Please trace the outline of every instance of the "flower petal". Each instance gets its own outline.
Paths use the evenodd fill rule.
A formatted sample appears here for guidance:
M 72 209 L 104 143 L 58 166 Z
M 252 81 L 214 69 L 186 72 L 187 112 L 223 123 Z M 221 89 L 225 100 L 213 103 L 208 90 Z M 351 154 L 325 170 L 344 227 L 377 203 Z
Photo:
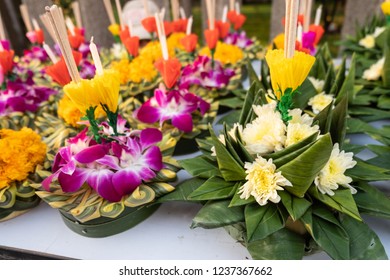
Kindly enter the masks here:
M 141 183 L 141 178 L 137 172 L 130 170 L 120 170 L 113 175 L 112 182 L 116 191 L 122 196 L 128 194 L 132 193 Z
M 102 165 L 105 165 L 115 170 L 120 170 L 119 162 L 118 157 L 117 157 L 110 155 L 105 155 L 105 156 L 95 161 L 98 163 Z
M 154 147 L 149 148 L 144 155 L 145 162 L 147 163 L 150 168 L 157 171 L 161 170 L 163 165 L 162 162 L 162 154 L 160 150 L 157 146 L 152 146 Z
M 112 178 L 114 174 L 113 172 L 107 169 L 102 169 L 98 170 L 95 170 L 91 172 L 89 172 L 87 181 L 90 186 L 95 189 L 100 196 L 109 201 L 114 202 L 120 201 L 122 197 L 115 189 L 112 182 Z
M 141 144 L 143 148 L 146 148 L 161 141 L 162 139 L 162 134 L 158 129 L 152 128 L 147 128 L 143 130 L 142 131 L 140 135 Z
M 78 167 L 72 175 L 69 175 L 61 172 L 58 177 L 58 180 L 60 184 L 63 191 L 66 192 L 74 192 L 78 190 L 85 182 L 87 178 L 87 172 L 79 168 Z
M 107 147 L 106 147 L 102 145 L 95 145 L 90 147 L 89 147 L 81 151 L 73 157 L 78 161 L 78 162 L 83 164 L 90 163 L 105 156 L 107 152 Z
M 148 105 L 143 104 L 138 110 L 136 113 L 136 117 L 141 121 L 145 123 L 154 123 L 159 120 L 160 116 L 160 113 L 158 109 Z
M 191 115 L 189 114 L 180 114 L 182 115 L 177 115 L 172 118 L 172 124 L 179 129 L 187 133 L 189 133 L 191 132 L 193 128 L 193 124 Z

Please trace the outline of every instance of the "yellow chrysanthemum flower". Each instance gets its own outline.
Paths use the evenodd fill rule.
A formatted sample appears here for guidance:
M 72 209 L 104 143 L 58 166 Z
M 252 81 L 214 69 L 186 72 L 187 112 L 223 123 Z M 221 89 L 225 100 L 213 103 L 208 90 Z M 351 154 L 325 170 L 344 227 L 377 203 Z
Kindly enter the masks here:
M 271 50 L 267 52 L 265 57 L 268 65 L 269 65 L 272 87 L 278 100 L 279 100 L 287 88 L 291 88 L 295 90 L 303 83 L 309 73 L 311 68 L 315 61 L 314 57 L 303 52 L 295 51 L 293 58 L 286 58 L 284 55 L 284 50 Z
M 129 75 L 129 81 L 135 83 L 139 83 L 143 81 L 151 82 L 152 81 L 157 77 L 158 73 L 154 65 L 154 62 L 148 59 L 144 59 L 141 55 L 132 60 L 130 64 Z
M 78 123 L 81 119 L 83 116 L 83 114 L 75 105 L 69 98 L 68 96 L 64 95 L 64 97 L 59 101 L 58 106 L 58 111 L 57 109 L 58 116 L 62 118 L 65 122 L 66 123 L 74 127 L 79 127 Z
M 281 199 L 277 192 L 278 190 L 283 192 L 282 186 L 292 186 L 291 182 L 286 179 L 280 172 L 276 172 L 276 167 L 273 163 L 271 158 L 268 161 L 260 156 L 259 155 L 253 163 L 247 162 L 246 161 L 245 166 L 247 176 L 246 177 L 247 182 L 240 188 L 238 193 L 241 194 L 240 199 L 247 199 L 252 195 L 260 205 L 263 206 L 267 204 L 268 200 L 274 203 L 278 203 Z
M 128 58 L 124 58 L 126 59 L 122 59 L 119 61 L 113 61 L 110 67 L 119 73 L 120 84 L 123 85 L 127 84 L 129 82 L 130 78 L 129 79 L 130 71 L 130 62 Z
M 185 37 L 186 35 L 185 33 L 181 32 L 175 32 L 170 35 L 168 39 L 167 37 L 167 42 L 168 50 L 172 49 L 173 50 L 177 49 L 184 50 L 185 50 L 184 46 L 181 43 L 181 39 Z
M 386 15 L 390 15 L 390 1 L 386 1 L 381 4 L 381 8 L 384 14 Z
M 327 94 L 324 93 L 326 92 L 323 92 L 316 95 L 309 100 L 308 105 L 312 107 L 312 110 L 314 114 L 318 114 L 319 113 L 331 103 L 334 99 L 333 95 Z
M 120 26 L 117 24 L 111 24 L 108 28 L 108 29 L 112 34 L 112 35 L 116 36 L 119 35 L 120 30 Z
M 370 34 L 366 36 L 360 40 L 359 41 L 359 45 L 360 45 L 366 48 L 370 49 L 375 47 L 375 37 L 371 34 Z
M 64 87 L 64 92 L 81 112 L 85 113 L 90 107 L 100 107 L 101 104 L 106 105 L 111 112 L 116 112 L 118 104 L 119 95 L 119 91 L 120 81 L 118 72 L 112 69 L 108 70 L 104 70 L 103 75 L 96 75 L 93 79 L 89 80 L 83 79 L 78 83 L 72 82 L 65 86 Z
M 23 128 L 19 131 L 16 131 L 8 129 L 0 129 L 0 136 L 0 190 L 6 187 L 14 181 L 21 181 L 27 178 L 28 174 L 34 171 L 37 165 L 43 162 L 46 156 L 46 145 L 41 141 L 41 137 L 39 135 L 29 128 Z
M 139 52 L 139 56 L 141 56 L 154 62 L 162 58 L 162 51 L 160 45 L 161 44 L 157 41 L 151 41 L 142 48 Z M 168 53 L 171 58 L 175 57 L 175 50 L 172 48 L 168 48 Z
M 242 60 L 244 56 L 243 52 L 239 47 L 232 45 L 220 42 L 218 42 L 215 50 L 214 59 L 220 61 L 223 65 L 228 64 L 232 64 L 232 65 L 236 64 Z M 211 57 L 210 49 L 207 47 L 203 47 L 199 52 L 200 55 L 205 55 Z

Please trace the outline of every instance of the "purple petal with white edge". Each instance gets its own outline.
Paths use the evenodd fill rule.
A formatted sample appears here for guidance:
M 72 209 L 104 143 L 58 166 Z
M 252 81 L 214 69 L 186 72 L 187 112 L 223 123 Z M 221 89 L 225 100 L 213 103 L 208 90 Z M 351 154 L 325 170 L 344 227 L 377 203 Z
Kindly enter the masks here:
M 145 161 L 150 168 L 156 171 L 160 171 L 161 170 L 163 166 L 162 159 L 162 155 L 161 151 L 158 146 L 153 146 L 148 149 L 143 156 Z
M 123 148 L 122 147 L 121 145 L 115 142 L 112 142 L 111 144 L 112 152 L 115 157 L 120 158 L 122 153 Z
M 78 161 L 78 162 L 83 164 L 90 163 L 105 156 L 107 154 L 108 150 L 106 146 L 102 145 L 95 145 L 90 147 L 89 147 L 81 151 L 73 157 Z
M 61 172 L 68 175 L 72 175 L 75 172 L 76 168 L 76 164 L 74 160 L 72 160 L 67 163 L 68 164 L 63 165 L 60 169 Z
M 202 115 L 204 115 L 208 110 L 209 112 L 210 107 L 211 107 L 210 103 L 207 102 L 201 98 L 199 98 L 199 108 Z
M 75 170 L 75 172 L 71 175 L 69 175 L 64 173 L 60 173 L 58 177 L 58 180 L 60 184 L 63 191 L 66 192 L 74 192 L 80 189 L 80 188 L 86 181 L 88 174 L 87 172 L 82 169 L 79 168 Z
M 111 202 L 115 202 L 120 201 L 122 197 L 115 189 L 112 182 L 112 178 L 114 174 L 113 172 L 107 169 L 101 169 L 97 170 L 93 170 L 89 172 L 87 182 L 93 189 L 95 189 L 98 194 L 105 199 Z
M 123 196 L 124 195 L 132 193 L 141 183 L 141 178 L 138 173 L 132 170 L 128 170 L 124 169 L 115 173 L 112 178 L 112 182 L 114 187 L 117 192 L 118 193 Z
M 105 165 L 112 169 L 116 170 L 120 170 L 121 168 L 119 165 L 119 161 L 118 157 L 117 157 L 110 155 L 105 155 L 105 156 L 95 161 L 98 163 L 102 165 Z
M 157 143 L 161 141 L 162 139 L 162 134 L 158 129 L 152 128 L 147 128 L 143 130 L 142 130 L 140 135 L 140 139 L 142 147 L 145 148 Z
M 177 115 L 172 118 L 172 125 L 185 132 L 188 133 L 192 132 L 193 127 L 193 123 L 192 118 L 190 114 L 179 114 L 181 115 Z
M 154 123 L 158 121 L 160 117 L 160 113 L 158 108 L 154 108 L 154 107 L 143 104 L 138 110 L 136 116 L 139 120 L 145 123 Z
M 167 105 L 167 97 L 166 92 L 160 89 L 156 89 L 154 93 L 154 96 L 159 106 L 164 107 Z
M 124 149 L 125 149 L 127 153 L 132 154 L 130 155 L 134 156 L 138 155 L 142 153 L 142 149 L 139 138 L 137 137 L 129 138 L 131 137 L 127 138 L 126 145 L 125 143 Z
M 42 185 L 45 190 L 48 191 L 50 190 L 50 186 L 53 180 L 57 179 L 59 175 L 61 172 L 61 170 L 59 170 L 57 171 L 49 176 L 50 177 L 45 178 L 42 182 Z
M 140 169 L 139 173 L 143 181 L 148 181 L 156 177 L 156 173 L 154 171 L 147 167 L 145 167 Z

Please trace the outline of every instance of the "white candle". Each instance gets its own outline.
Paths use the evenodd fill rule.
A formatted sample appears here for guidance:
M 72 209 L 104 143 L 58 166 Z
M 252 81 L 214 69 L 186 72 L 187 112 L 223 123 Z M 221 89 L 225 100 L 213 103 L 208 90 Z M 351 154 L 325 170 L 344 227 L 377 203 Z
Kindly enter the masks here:
M 303 28 L 301 24 L 299 22 L 297 30 L 297 41 L 302 44 Z
M 186 30 L 186 35 L 190 35 L 191 33 L 192 25 L 193 21 L 193 17 L 191 16 L 188 20 Z
M 118 14 L 121 30 L 124 30 L 125 28 L 123 21 L 122 14 L 123 16 L 122 12 L 122 8 L 120 4 L 119 0 L 117 0 L 115 1 L 116 5 Z
M 143 0 L 144 10 L 147 17 L 150 15 L 149 7 L 148 2 L 148 0 Z
M 239 14 L 240 14 L 240 6 L 238 2 L 236 2 L 235 5 L 236 13 Z
M 2 43 L 0 41 L 0 50 L 1 52 L 5 50 L 4 49 Z
M 32 22 L 33 26 L 35 31 L 41 30 L 40 29 L 40 28 L 36 19 L 34 18 L 33 17 Z
M 165 17 L 165 11 L 166 13 L 165 7 L 163 7 L 160 12 L 160 17 L 163 21 Z
M 51 49 L 49 45 L 47 45 L 44 41 L 43 43 L 43 47 L 50 59 L 54 64 L 58 62 L 58 59 L 57 58 Z
M 75 27 L 72 21 L 69 17 L 66 17 L 65 24 L 66 22 L 66 25 L 72 36 L 75 36 L 75 30 L 74 32 Z
M 222 22 L 224 22 L 224 24 L 227 20 L 227 12 L 228 8 L 226 4 L 223 9 Z
M 184 10 L 183 7 L 180 7 L 179 10 L 180 10 L 180 14 L 182 19 L 186 19 L 186 15 Z
M 99 75 L 103 75 L 103 69 L 99 54 L 96 46 L 93 41 L 93 37 L 91 37 L 91 39 L 89 47 L 94 63 L 96 69 L 96 73 Z
M 322 5 L 320 5 L 317 9 L 316 11 L 315 20 L 314 24 L 316 25 L 320 25 L 322 10 Z

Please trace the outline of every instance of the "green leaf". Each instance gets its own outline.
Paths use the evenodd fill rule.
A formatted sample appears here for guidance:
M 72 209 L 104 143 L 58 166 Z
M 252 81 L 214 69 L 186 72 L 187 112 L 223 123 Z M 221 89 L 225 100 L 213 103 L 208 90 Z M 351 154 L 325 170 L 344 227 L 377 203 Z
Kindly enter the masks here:
M 377 189 L 378 188 L 373 187 L 367 183 L 359 182 L 358 188 L 358 192 L 354 196 L 355 201 L 361 213 L 363 213 L 374 216 L 390 219 L 390 199 L 382 192 Z
M 246 95 L 246 96 L 241 112 L 239 119 L 239 123 L 243 125 L 244 125 L 248 122 L 250 122 L 250 117 L 252 109 L 252 106 L 258 102 L 259 98 L 259 92 L 257 91 L 257 87 L 255 81 L 250 87 Z
M 354 89 L 355 79 L 355 55 L 356 54 L 352 55 L 351 64 L 347 75 L 344 80 L 340 89 L 340 91 L 333 93 L 336 97 L 336 104 L 340 103 L 346 96 L 350 103 L 352 103 L 355 95 Z
M 283 219 L 280 215 L 277 207 L 275 204 L 269 203 L 264 206 L 260 206 L 257 202 L 252 204 L 248 204 L 245 208 L 245 221 L 247 229 L 247 239 L 249 242 L 263 239 L 284 227 L 284 223 Z
M 331 258 L 336 259 L 349 259 L 350 255 L 349 246 L 350 244 L 348 235 L 344 229 L 338 221 L 333 215 L 330 211 L 324 208 L 317 208 L 312 211 L 308 211 L 303 215 L 301 219 L 311 235 L 315 241 Z
M 225 106 L 230 108 L 235 109 L 240 107 L 242 103 L 242 99 L 237 97 L 232 97 L 230 98 L 219 99 L 218 101 L 220 106 Z
M 213 200 L 227 198 L 232 196 L 236 191 L 235 187 L 236 183 L 232 182 L 227 182 L 219 177 L 211 177 L 198 188 L 187 197 L 191 200 Z
M 224 116 L 218 121 L 218 124 L 222 124 L 225 123 L 229 125 L 233 125 L 234 123 L 238 122 L 240 117 L 241 111 L 239 110 L 234 110 L 228 113 Z
M 333 111 L 331 125 L 330 129 L 330 133 L 332 137 L 332 141 L 335 145 L 335 143 L 339 143 L 340 147 L 343 145 L 346 132 L 347 122 L 348 100 L 348 95 L 345 95 L 336 106 Z
M 306 79 L 299 88 L 299 94 L 294 94 L 293 97 L 293 107 L 302 109 L 302 110 L 306 108 L 310 99 L 311 98 L 317 94 L 316 90 L 310 81 L 311 80 Z
M 227 181 L 237 181 L 244 180 L 246 176 L 243 166 L 241 166 L 229 152 L 226 147 L 222 144 L 216 136 L 212 128 L 210 126 L 210 133 L 214 143 L 217 156 L 218 165 L 223 178 Z
M 215 161 L 213 161 L 205 156 L 199 156 L 197 157 L 178 161 L 181 166 L 189 173 L 193 176 L 198 176 L 202 178 L 209 178 L 213 176 L 217 176 L 220 175 L 220 171 L 219 171 Z
M 216 228 L 237 223 L 244 221 L 244 210 L 240 207 L 229 207 L 229 200 L 221 200 L 219 201 L 210 201 L 205 204 L 200 210 L 194 218 L 191 227 L 192 228 L 200 227 L 208 229 L 212 228 Z
M 334 191 L 335 194 L 332 196 L 325 194 L 320 193 L 317 188 L 313 185 L 309 190 L 310 195 L 311 195 L 318 200 L 332 208 L 336 210 L 346 214 L 360 221 L 362 220 L 353 197 L 349 189 L 339 189 Z
M 336 75 L 334 70 L 333 67 L 329 67 L 327 71 L 326 78 L 325 76 L 325 81 L 323 91 L 326 92 L 330 92 L 332 86 L 335 81 L 335 77 Z
M 390 109 L 390 97 L 386 96 L 382 95 L 384 96 L 380 96 L 378 100 L 378 108 L 386 109 Z
M 350 260 L 387 260 L 388 258 L 384 248 L 380 240 L 374 231 L 369 228 L 367 224 L 355 220 L 347 216 L 343 216 L 341 219 L 341 223 L 346 232 L 348 233 L 350 241 Z
M 191 201 L 187 199 L 189 198 L 188 197 L 191 193 L 205 182 L 205 181 L 206 180 L 195 177 L 184 181 L 179 184 L 175 187 L 175 190 L 163 196 L 156 200 L 157 203 L 162 203 L 172 201 Z
M 390 88 L 390 49 L 389 44 L 385 44 L 384 53 L 385 60 L 382 72 L 382 76 L 383 84 L 385 88 Z M 389 42 L 390 40 L 390 33 L 387 29 L 386 34 L 386 41 Z
M 260 83 L 259 77 L 258 76 L 255 70 L 254 71 L 253 65 L 251 61 L 248 61 L 247 65 L 245 66 L 247 66 L 249 81 L 251 85 L 255 82 L 256 83 Z
M 286 187 L 285 190 L 286 190 L 294 195 L 302 198 L 314 180 L 316 176 L 325 165 L 329 159 L 333 146 L 329 134 L 326 134 L 318 140 L 310 147 L 303 153 L 290 162 L 277 169 L 277 171 L 281 171 L 282 175 L 292 183 L 293 187 Z
M 238 190 L 234 195 L 229 205 L 229 207 L 241 206 L 246 205 L 252 203 L 256 201 L 254 197 L 252 196 L 251 196 L 247 199 L 242 199 L 240 198 L 241 194 L 238 194 Z M 240 182 L 239 184 L 238 182 L 237 191 L 244 183 L 245 182 Z
M 373 181 L 390 180 L 390 174 L 387 174 L 390 170 L 376 166 L 373 165 L 365 162 L 357 158 L 354 159 L 358 162 L 357 163 L 354 168 L 348 169 L 345 173 L 346 175 L 351 177 L 355 180 Z
M 305 241 L 303 237 L 286 229 L 281 229 L 264 239 L 252 242 L 247 243 L 247 248 L 253 259 L 262 260 L 287 260 L 302 259 L 304 255 Z
M 336 76 L 336 80 L 332 83 L 332 86 L 329 93 L 335 96 L 337 96 L 342 87 L 342 83 L 343 84 L 345 79 L 346 65 L 346 57 L 344 56 L 341 64 L 338 71 Z
M 308 210 L 312 203 L 307 200 L 304 198 L 298 198 L 289 194 L 288 192 L 283 191 L 279 191 L 278 193 L 281 198 L 281 200 L 291 217 L 295 222 L 297 220 Z

